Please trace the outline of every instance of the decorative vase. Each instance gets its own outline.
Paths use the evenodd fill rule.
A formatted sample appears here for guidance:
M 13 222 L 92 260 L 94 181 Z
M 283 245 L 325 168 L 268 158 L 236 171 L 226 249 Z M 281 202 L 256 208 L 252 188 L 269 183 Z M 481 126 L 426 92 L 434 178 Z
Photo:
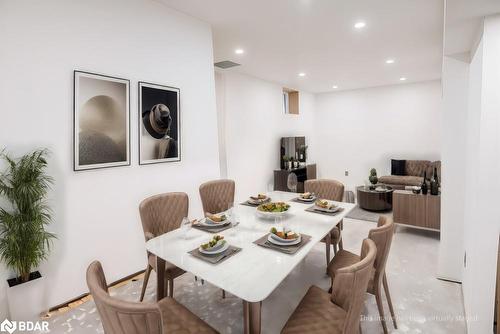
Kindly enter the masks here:
M 292 162 L 291 161 L 287 161 L 286 164 L 288 170 L 292 169 Z
M 10 315 L 10 319 L 15 321 L 37 319 L 43 311 L 47 311 L 45 288 L 45 279 L 41 276 L 38 278 L 32 279 L 26 282 L 17 285 L 9 286 L 7 289 L 7 296 Z
M 424 177 L 421 187 L 421 191 L 423 195 L 427 195 L 428 189 L 427 185 L 426 172 L 424 172 Z
M 372 185 L 374 185 L 378 183 L 378 179 L 376 170 L 373 167 L 370 171 L 369 180 L 371 184 L 372 182 Z
M 437 174 L 437 170 L 438 169 L 434 168 L 434 173 L 432 178 L 430 182 L 430 191 L 431 195 L 438 195 L 439 193 L 439 183 Z

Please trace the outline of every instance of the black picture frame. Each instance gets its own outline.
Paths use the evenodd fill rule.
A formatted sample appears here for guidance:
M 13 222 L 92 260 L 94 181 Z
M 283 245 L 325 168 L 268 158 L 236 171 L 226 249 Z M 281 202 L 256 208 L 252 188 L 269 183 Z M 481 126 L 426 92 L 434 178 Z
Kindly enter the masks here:
M 181 126 L 182 122 L 181 104 L 180 95 L 180 88 L 166 85 L 159 84 L 143 81 L 138 81 L 138 157 L 139 165 L 147 165 L 174 162 L 180 162 L 182 159 L 182 130 Z M 147 155 L 144 141 L 149 141 L 151 146 L 151 141 L 157 140 L 150 135 L 147 130 L 143 120 L 144 113 L 151 109 L 151 105 L 161 102 L 169 108 L 172 118 L 173 133 L 171 133 L 176 145 L 177 153 L 175 157 L 161 158 L 146 158 L 145 155 Z M 157 94 L 155 102 L 147 101 L 148 98 L 144 95 L 155 95 L 155 90 Z M 175 93 L 175 104 L 172 99 L 173 97 Z M 164 95 L 170 95 L 170 98 Z
M 73 73 L 73 152 L 73 171 L 77 172 L 82 171 L 118 167 L 131 166 L 131 138 L 130 111 L 130 80 L 123 78 L 92 72 L 80 70 L 74 70 Z M 125 111 L 125 126 L 123 127 L 125 131 L 125 159 L 121 161 L 86 164 L 81 164 L 80 159 L 79 118 L 80 110 L 78 102 L 80 94 L 80 86 L 78 81 L 81 77 L 85 77 L 100 80 L 120 83 L 125 85 Z

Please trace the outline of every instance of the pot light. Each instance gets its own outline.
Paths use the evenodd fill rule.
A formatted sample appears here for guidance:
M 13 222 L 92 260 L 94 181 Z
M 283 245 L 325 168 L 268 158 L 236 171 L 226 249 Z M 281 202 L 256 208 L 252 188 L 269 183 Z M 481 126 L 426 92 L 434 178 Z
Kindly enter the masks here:
M 300 77 L 304 77 L 307 75 L 305 74 L 307 73 L 302 72 L 298 73 L 298 76 Z
M 393 59 L 388 59 L 384 62 L 387 64 L 392 64 L 396 61 Z
M 244 50 L 239 48 L 234 51 L 236 55 L 237 54 L 243 54 L 244 52 Z
M 406 81 L 408 79 L 406 77 L 402 77 L 398 80 L 402 81 Z
M 332 88 L 334 89 L 338 89 L 338 86 L 337 85 L 333 85 Z
M 362 29 L 363 28 L 366 26 L 366 23 L 362 21 L 355 23 L 354 28 L 358 29 Z

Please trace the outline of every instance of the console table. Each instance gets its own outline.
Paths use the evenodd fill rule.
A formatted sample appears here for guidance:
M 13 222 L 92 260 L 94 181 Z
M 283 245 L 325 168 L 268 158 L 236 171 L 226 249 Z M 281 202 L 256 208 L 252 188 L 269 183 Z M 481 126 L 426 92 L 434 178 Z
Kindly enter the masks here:
M 395 190 L 393 193 L 393 218 L 395 223 L 413 226 L 421 228 L 440 231 L 440 195 L 431 195 L 415 194 L 411 191 L 401 190 Z
M 295 173 L 297 177 L 297 192 L 301 193 L 304 192 L 304 181 L 311 179 L 316 179 L 316 164 L 311 164 L 304 167 L 297 168 L 288 170 L 274 170 L 274 191 L 284 191 L 291 192 L 287 185 L 288 177 L 290 173 Z

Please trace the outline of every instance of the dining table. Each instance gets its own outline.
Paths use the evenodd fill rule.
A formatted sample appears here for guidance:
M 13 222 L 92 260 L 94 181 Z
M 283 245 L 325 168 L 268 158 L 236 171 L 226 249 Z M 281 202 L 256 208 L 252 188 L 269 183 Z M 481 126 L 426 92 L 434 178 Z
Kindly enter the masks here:
M 355 203 L 333 202 L 342 208 L 336 215 L 328 215 L 307 211 L 314 203 L 301 203 L 294 200 L 299 194 L 277 191 L 265 193 L 274 202 L 285 202 L 291 206 L 281 219 L 270 219 L 259 214 L 256 208 L 245 203 L 235 204 L 228 215 L 235 226 L 216 234 L 223 236 L 230 245 L 242 248 L 239 252 L 216 264 L 208 263 L 188 253 L 213 238 L 213 234 L 198 229 L 182 227 L 149 240 L 146 244 L 147 250 L 156 256 L 157 266 L 157 300 L 165 298 L 165 285 L 164 276 L 166 261 L 241 299 L 243 304 L 243 323 L 244 333 L 261 333 L 261 314 L 262 302 L 266 299 L 321 240 L 354 208 Z M 288 254 L 260 246 L 253 242 L 268 233 L 272 227 L 286 228 L 311 237 L 295 254 Z

